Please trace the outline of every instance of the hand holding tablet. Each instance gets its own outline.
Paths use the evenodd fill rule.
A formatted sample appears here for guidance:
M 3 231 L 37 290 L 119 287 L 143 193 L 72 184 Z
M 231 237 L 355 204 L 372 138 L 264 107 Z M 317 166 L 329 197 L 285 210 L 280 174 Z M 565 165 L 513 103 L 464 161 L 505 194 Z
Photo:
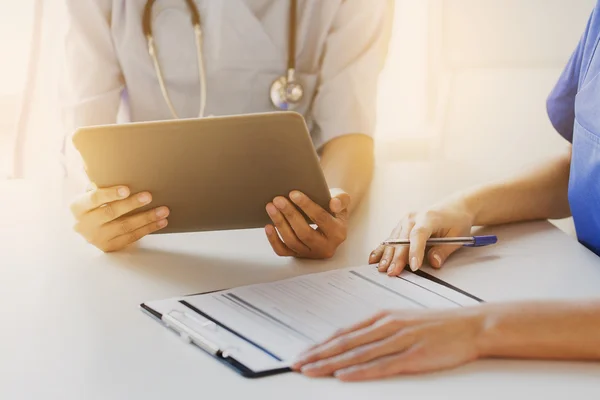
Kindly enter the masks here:
M 106 188 L 95 188 L 82 195 L 73 202 L 71 206 L 72 213 L 76 220 L 75 231 L 82 235 L 88 242 L 105 252 L 112 252 L 120 250 L 147 235 L 165 228 L 168 224 L 169 209 L 164 206 L 130 215 L 125 215 L 151 203 L 153 198 L 150 193 L 144 192 L 131 195 L 130 190 L 124 186 Z
M 327 259 L 333 257 L 338 246 L 345 241 L 347 233 L 348 211 L 351 200 L 349 195 L 340 189 L 331 190 L 332 199 L 330 205 L 331 214 L 300 192 L 294 190 L 290 195 L 289 200 L 283 197 L 277 197 L 273 202 L 268 204 L 266 209 L 274 224 L 266 226 L 266 234 L 273 249 L 278 256 L 318 259 Z M 317 225 L 319 229 L 313 229 L 300 214 L 299 209 Z
M 290 112 L 273 113 L 174 121 L 167 121 L 82 128 L 75 133 L 73 141 L 83 158 L 89 178 L 99 189 L 85 195 L 73 204 L 73 210 L 78 220 L 78 230 L 90 241 L 98 246 L 98 238 L 111 237 L 115 232 L 127 237 L 118 239 L 118 243 L 123 245 L 146 234 L 157 232 L 183 232 L 264 227 L 272 221 L 264 208 L 276 198 L 287 198 L 292 191 L 300 191 L 323 210 L 329 210 L 330 194 L 307 128 L 301 115 Z M 131 194 L 126 198 L 120 199 L 114 194 L 118 187 L 125 187 Z M 152 201 L 141 204 L 139 198 L 141 194 L 149 195 Z M 168 225 L 160 228 L 167 221 L 163 211 L 168 211 Z

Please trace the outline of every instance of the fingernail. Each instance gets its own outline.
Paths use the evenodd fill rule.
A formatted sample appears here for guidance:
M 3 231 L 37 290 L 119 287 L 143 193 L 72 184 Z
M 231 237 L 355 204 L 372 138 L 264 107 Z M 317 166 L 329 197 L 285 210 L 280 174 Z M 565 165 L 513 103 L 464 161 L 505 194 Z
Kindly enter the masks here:
M 370 255 L 370 259 L 376 258 L 375 257 L 375 252 L 372 252 Z
M 295 202 L 300 201 L 302 197 L 300 193 L 296 191 L 295 191 L 290 194 L 290 198 Z
M 388 274 L 391 274 L 395 268 L 396 264 L 394 263 L 392 263 L 389 267 L 387 271 Z
M 343 369 L 335 371 L 333 375 L 334 375 L 335 378 L 339 378 L 345 375 L 347 375 L 353 372 L 354 371 L 350 368 L 345 368 L 347 369 Z
M 118 189 L 118 193 L 119 197 L 124 198 L 128 196 L 129 195 L 129 191 L 128 188 L 124 187 L 122 187 Z
M 335 198 L 332 200 L 331 207 L 339 211 L 341 211 L 342 205 L 342 203 L 340 199 Z
M 418 261 L 417 257 L 413 257 L 410 262 L 410 267 L 412 271 L 414 271 L 418 270 L 419 266 L 418 265 Z
M 160 208 L 156 210 L 156 214 L 159 218 L 163 218 L 167 216 L 169 211 L 167 208 L 163 207 Z
M 143 204 L 149 203 L 151 199 L 150 195 L 146 193 L 143 193 L 138 196 L 138 201 Z
M 279 209 L 284 209 L 286 204 L 285 205 L 285 201 L 281 198 L 276 198 L 273 202 L 275 206 Z
M 162 221 L 161 219 L 158 223 L 159 228 L 163 228 L 167 226 L 168 224 L 168 220 L 164 219 Z
M 301 370 L 302 373 L 313 371 L 317 369 L 321 366 L 318 361 L 315 363 L 309 364 L 302 367 Z
M 268 204 L 266 208 L 268 214 L 273 217 L 274 216 L 277 214 L 277 210 L 273 204 Z
M 268 235 L 272 235 L 274 232 L 273 227 L 269 225 L 269 226 L 266 227 L 265 230 L 267 234 Z
M 383 260 L 381 260 L 379 265 L 381 266 L 379 267 L 384 267 L 386 266 L 388 261 L 385 259 Z
M 442 266 L 442 259 L 439 254 L 435 253 L 434 252 L 433 257 L 436 260 L 438 268 Z

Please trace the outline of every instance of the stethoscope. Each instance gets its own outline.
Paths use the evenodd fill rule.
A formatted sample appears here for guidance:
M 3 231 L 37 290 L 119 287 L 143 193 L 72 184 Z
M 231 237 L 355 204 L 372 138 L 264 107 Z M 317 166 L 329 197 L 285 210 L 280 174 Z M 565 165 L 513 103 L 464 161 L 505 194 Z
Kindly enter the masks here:
M 287 74 L 276 79 L 272 84 L 270 90 L 270 98 L 273 106 L 280 110 L 292 110 L 296 108 L 304 96 L 304 90 L 302 85 L 296 78 L 295 58 L 296 46 L 296 24 L 297 0 L 290 0 L 288 47 L 288 57 Z M 148 45 L 148 51 L 154 66 L 162 94 L 173 117 L 179 119 L 167 89 L 161 68 L 159 63 L 153 34 L 152 19 L 152 9 L 156 0 L 148 0 L 145 7 L 143 18 L 143 29 Z M 207 95 L 205 70 L 203 61 L 202 40 L 202 34 L 200 14 L 194 0 L 186 0 L 191 16 L 195 37 L 200 83 L 200 106 L 198 118 L 204 117 Z

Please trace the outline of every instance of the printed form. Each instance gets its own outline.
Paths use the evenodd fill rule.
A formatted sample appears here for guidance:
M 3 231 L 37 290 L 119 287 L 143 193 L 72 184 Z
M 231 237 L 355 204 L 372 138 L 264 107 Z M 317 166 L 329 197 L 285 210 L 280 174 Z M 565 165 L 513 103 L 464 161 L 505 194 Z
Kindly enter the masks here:
M 340 328 L 344 328 L 368 318 L 384 309 L 405 309 L 410 310 L 464 307 L 479 304 L 477 300 L 450 288 L 406 271 L 399 277 L 389 277 L 372 266 L 367 266 L 307 275 L 271 283 L 253 285 L 214 293 L 187 297 L 184 301 L 228 331 L 233 331 L 249 345 L 261 350 L 281 362 L 290 362 L 307 348 L 327 338 Z

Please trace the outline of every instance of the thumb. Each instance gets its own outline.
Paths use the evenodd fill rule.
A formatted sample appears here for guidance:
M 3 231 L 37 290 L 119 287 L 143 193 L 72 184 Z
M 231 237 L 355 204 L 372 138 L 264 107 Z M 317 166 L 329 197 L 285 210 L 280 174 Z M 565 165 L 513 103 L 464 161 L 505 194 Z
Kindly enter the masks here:
M 430 249 L 428 253 L 428 259 L 431 266 L 437 269 L 441 268 L 445 263 L 450 256 L 459 249 L 462 247 L 460 246 L 454 246 L 447 245 L 443 246 L 435 246 Z
M 335 214 L 340 214 L 347 211 L 351 203 L 351 199 L 349 194 L 340 189 L 332 189 L 331 194 L 332 198 L 330 202 L 330 210 Z

